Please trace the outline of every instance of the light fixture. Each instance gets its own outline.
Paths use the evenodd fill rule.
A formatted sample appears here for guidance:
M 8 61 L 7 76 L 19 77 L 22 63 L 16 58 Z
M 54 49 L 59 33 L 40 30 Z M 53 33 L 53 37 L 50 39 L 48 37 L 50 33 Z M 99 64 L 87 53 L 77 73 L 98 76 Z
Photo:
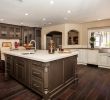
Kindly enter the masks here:
M 23 25 L 25 23 L 22 22 L 19 24 Z
M 4 21 L 5 20 L 1 18 L 0 21 Z
M 25 12 L 25 16 L 28 16 L 30 14 L 26 13 Z
M 71 12 L 71 10 L 68 10 L 67 13 L 70 14 Z
M 96 19 L 99 20 L 103 20 L 101 19 Z
M 64 20 L 68 20 L 68 18 L 66 17 L 64 17 Z
M 47 24 L 51 25 L 53 23 L 50 22 Z
M 54 1 L 52 0 L 50 2 L 50 4 L 54 4 Z
M 44 21 L 47 19 L 45 18 L 41 19 Z

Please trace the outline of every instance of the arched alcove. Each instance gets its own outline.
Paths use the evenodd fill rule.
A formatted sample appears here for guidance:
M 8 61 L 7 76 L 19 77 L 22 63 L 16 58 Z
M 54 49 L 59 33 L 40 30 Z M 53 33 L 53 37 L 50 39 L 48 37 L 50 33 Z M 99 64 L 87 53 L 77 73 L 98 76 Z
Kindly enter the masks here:
M 53 40 L 55 44 L 55 48 L 58 48 L 60 44 L 61 46 L 62 44 L 62 32 L 56 31 L 52 31 L 46 34 L 46 49 L 48 49 L 48 42 L 49 44 L 50 40 Z
M 79 32 L 78 31 L 73 29 L 74 30 L 70 30 L 68 33 L 68 45 L 75 45 L 79 43 L 78 38 L 79 40 Z

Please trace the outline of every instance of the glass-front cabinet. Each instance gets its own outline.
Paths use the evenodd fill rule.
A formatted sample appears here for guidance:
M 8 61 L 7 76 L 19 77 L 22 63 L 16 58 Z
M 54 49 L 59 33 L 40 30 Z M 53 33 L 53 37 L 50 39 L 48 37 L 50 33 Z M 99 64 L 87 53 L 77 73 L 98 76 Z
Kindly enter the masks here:
M 0 39 L 21 39 L 21 35 L 22 37 L 21 32 L 21 26 L 14 25 L 4 24 L 0 24 Z
M 40 49 L 41 47 L 41 28 L 36 27 L 32 27 L 24 26 L 14 25 L 2 23 L 0 23 L 0 39 L 19 39 L 20 41 L 20 45 L 27 44 L 32 40 L 35 40 L 37 45 L 37 48 Z

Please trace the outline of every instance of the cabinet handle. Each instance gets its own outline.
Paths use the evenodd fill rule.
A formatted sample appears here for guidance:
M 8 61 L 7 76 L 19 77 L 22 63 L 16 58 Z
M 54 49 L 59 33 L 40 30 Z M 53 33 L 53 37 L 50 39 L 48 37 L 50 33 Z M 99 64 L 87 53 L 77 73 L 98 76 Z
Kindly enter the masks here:
M 35 74 L 39 75 L 41 73 L 33 72 Z
M 38 63 L 32 63 L 32 65 L 37 66 L 42 66 Z
M 34 66 L 39 66 L 35 63 L 33 63 Z
M 37 87 L 41 87 L 37 85 L 38 84 L 33 84 L 33 86 Z

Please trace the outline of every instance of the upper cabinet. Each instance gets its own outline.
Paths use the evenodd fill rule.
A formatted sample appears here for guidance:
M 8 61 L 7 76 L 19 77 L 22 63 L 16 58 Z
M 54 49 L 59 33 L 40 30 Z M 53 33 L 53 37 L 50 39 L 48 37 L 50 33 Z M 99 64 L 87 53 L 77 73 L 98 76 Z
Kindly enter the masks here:
M 35 27 L 21 26 L 8 24 L 0 23 L 0 39 L 19 39 L 20 41 L 20 45 L 23 45 L 24 43 L 28 44 L 31 40 L 36 40 L 37 48 L 38 49 L 42 48 L 41 47 L 41 28 Z
M 16 25 L 2 24 L 0 24 L 0 38 L 3 39 L 21 39 L 21 27 Z
M 23 43 L 27 44 L 32 40 L 36 40 L 36 45 L 37 49 L 41 49 L 41 28 L 33 27 L 27 27 L 23 26 L 22 28 L 23 38 Z
M 25 44 L 29 43 L 33 38 L 35 41 L 35 31 L 33 27 L 27 27 L 23 26 L 22 28 L 23 38 L 23 43 L 27 43 Z
M 76 30 L 70 30 L 68 33 L 68 45 L 75 45 L 79 43 L 78 39 L 79 37 L 79 32 Z
M 36 41 L 36 45 L 37 49 L 41 49 L 41 28 L 35 28 L 35 35 L 34 36 Z

